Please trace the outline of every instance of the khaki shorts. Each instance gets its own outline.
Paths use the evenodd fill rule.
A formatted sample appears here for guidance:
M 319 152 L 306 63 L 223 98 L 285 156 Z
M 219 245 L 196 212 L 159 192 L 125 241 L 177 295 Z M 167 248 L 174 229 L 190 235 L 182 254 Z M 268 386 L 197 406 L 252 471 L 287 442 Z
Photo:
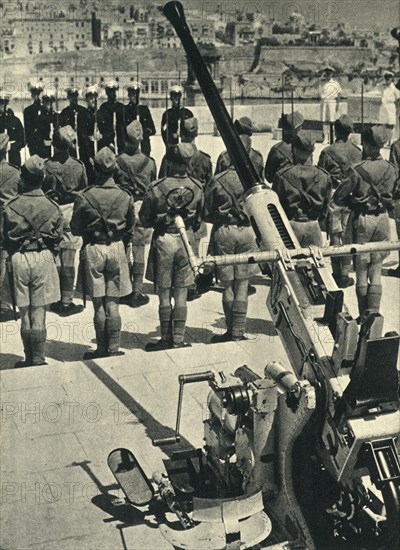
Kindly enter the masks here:
M 212 233 L 212 247 L 215 255 L 235 254 L 249 252 L 254 252 L 259 250 L 257 246 L 253 229 L 250 227 L 231 225 L 224 225 L 215 229 Z M 249 279 L 260 272 L 258 265 L 241 264 L 237 265 L 217 266 L 217 272 L 218 278 L 222 286 L 226 286 L 226 284 L 234 280 L 242 280 Z
M 157 237 L 153 242 L 155 257 L 155 284 L 160 288 L 183 288 L 190 287 L 194 282 L 194 275 L 190 266 L 186 252 L 184 248 L 179 234 L 172 234 L 166 233 L 165 235 Z M 189 240 L 193 243 L 193 233 L 188 231 Z
M 387 212 L 385 212 L 378 215 L 363 214 L 358 215 L 352 215 L 351 218 L 353 229 L 354 242 L 358 244 L 363 244 L 371 242 L 386 241 L 390 241 L 390 229 L 389 216 Z M 355 256 L 357 261 L 363 261 L 369 263 L 381 263 L 391 252 L 374 252 Z
M 12 260 L 14 284 L 16 303 L 18 307 L 37 306 L 45 306 L 60 300 L 60 292 L 59 279 L 54 256 L 51 251 L 46 250 L 21 253 L 17 252 L 12 255 Z
M 124 245 L 121 240 L 110 244 L 90 244 L 86 246 L 86 259 L 85 263 L 87 290 L 88 294 L 93 298 L 108 296 L 111 297 L 121 297 L 129 294 L 132 290 L 128 263 Z
M 298 240 L 301 247 L 306 247 L 313 246 L 322 247 L 322 235 L 320 226 L 318 220 L 313 220 L 302 222 L 291 220 L 290 222 L 293 230 Z

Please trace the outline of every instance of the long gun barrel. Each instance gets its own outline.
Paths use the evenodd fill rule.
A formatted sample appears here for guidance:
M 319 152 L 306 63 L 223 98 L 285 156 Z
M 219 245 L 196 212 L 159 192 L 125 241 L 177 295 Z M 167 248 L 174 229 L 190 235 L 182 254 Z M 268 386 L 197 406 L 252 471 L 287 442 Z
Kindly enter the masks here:
M 182 3 L 173 1 L 167 3 L 164 7 L 164 13 L 175 29 L 190 60 L 198 81 L 225 145 L 246 193 L 246 200 L 245 209 L 255 231 L 260 248 L 264 250 L 272 250 L 282 247 L 293 248 L 300 247 L 275 193 L 262 184 L 255 168 L 235 128 L 224 103 L 192 37 L 184 15 Z
M 229 155 L 233 162 L 240 178 L 243 186 L 246 190 L 261 183 L 254 167 L 240 139 L 233 126 L 230 116 L 210 74 L 206 67 L 199 51 L 192 37 L 184 15 L 183 7 L 180 2 L 168 2 L 164 7 L 164 13 L 174 28 L 182 43 L 182 45 L 191 62 L 198 81 L 211 112 L 216 122 L 221 135 L 227 148 Z

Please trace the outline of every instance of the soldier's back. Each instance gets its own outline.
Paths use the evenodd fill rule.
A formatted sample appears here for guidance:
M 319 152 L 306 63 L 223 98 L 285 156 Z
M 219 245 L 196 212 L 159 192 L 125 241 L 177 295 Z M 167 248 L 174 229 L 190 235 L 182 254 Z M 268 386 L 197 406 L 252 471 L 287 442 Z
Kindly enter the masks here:
M 20 171 L 18 167 L 6 161 L 5 159 L 0 162 L 0 209 L 4 204 L 5 202 L 14 197 L 18 194 L 18 190 L 20 179 Z

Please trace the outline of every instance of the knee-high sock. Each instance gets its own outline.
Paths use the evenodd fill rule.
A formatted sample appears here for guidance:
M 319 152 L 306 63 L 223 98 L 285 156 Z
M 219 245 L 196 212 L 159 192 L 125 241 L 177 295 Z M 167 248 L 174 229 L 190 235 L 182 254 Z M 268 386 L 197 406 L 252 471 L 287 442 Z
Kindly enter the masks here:
M 245 329 L 247 310 L 248 305 L 247 301 L 234 300 L 232 306 L 232 339 L 239 339 L 243 336 Z
M 363 285 L 361 286 L 357 285 L 356 288 L 356 293 L 358 305 L 359 313 L 360 316 L 363 316 L 366 312 L 368 306 L 367 293 L 368 287 L 367 285 Z
M 21 328 L 21 332 L 20 330 L 25 356 L 25 360 L 27 364 L 32 364 L 33 360 L 31 344 L 30 331 L 29 329 L 25 329 Z
M 108 351 L 108 343 L 106 330 L 105 325 L 105 316 L 94 316 L 94 326 L 95 330 L 96 338 L 97 351 L 104 354 Z
M 47 332 L 45 327 L 38 329 L 30 329 L 30 342 L 32 353 L 32 365 L 39 364 L 45 362 L 45 351 L 47 335 Z
M 170 342 L 172 339 L 172 306 L 159 306 L 159 318 L 160 322 L 161 340 Z
M 232 320 L 233 322 L 232 316 L 232 312 L 233 300 L 228 300 L 223 297 L 222 302 L 225 318 L 227 332 L 232 332 Z
M 135 262 L 133 265 L 132 270 L 132 279 L 133 294 L 141 294 L 143 289 L 143 282 L 145 269 L 145 265 L 143 263 L 139 263 Z
M 121 322 L 121 318 L 119 315 L 114 317 L 107 317 L 105 325 L 106 329 L 107 336 L 108 352 L 113 353 L 118 352 L 120 344 Z
M 76 251 L 71 249 L 62 249 L 61 252 L 60 285 L 61 291 L 61 297 L 63 305 L 69 305 L 73 300 L 74 289 L 75 273 L 75 263 L 74 265 Z
M 187 316 L 187 306 L 181 306 L 179 307 L 174 307 L 172 317 L 173 315 L 173 343 L 176 344 L 182 343 L 184 340 Z
M 378 284 L 371 284 L 368 286 L 367 297 L 367 306 L 368 310 L 372 313 L 379 313 L 380 306 L 382 293 L 382 285 Z

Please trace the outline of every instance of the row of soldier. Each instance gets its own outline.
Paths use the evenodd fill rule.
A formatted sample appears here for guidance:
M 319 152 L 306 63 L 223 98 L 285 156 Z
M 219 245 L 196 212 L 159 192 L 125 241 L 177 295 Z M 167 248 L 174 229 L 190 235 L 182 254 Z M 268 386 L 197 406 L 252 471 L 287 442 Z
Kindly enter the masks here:
M 118 155 L 107 144 L 95 154 L 93 160 L 93 185 L 88 187 L 85 164 L 71 155 L 76 147 L 76 134 L 70 125 L 56 129 L 52 138 L 53 156 L 45 161 L 37 155 L 32 156 L 19 171 L 5 163 L 8 135 L 1 133 L 2 175 L 0 189 L 14 188 L 6 197 L 15 196 L 2 205 L 0 230 L 3 274 L 8 261 L 10 291 L 21 313 L 21 332 L 25 353 L 25 364 L 39 364 L 45 362 L 46 310 L 48 306 L 62 316 L 78 313 L 83 309 L 73 303 L 76 250 L 82 249 L 81 284 L 93 302 L 97 349 L 86 354 L 86 359 L 118 355 L 121 324 L 119 302 L 135 307 L 146 305 L 150 300 L 143 292 L 145 242 L 149 232 L 153 230 L 146 274 L 147 279 L 154 282 L 159 299 L 160 340 L 146 344 L 147 351 L 188 347 L 185 337 L 188 298 L 198 297 L 193 276 L 175 221 L 177 212 L 183 217 L 193 249 L 198 252 L 199 240 L 207 234 L 205 223 L 212 224 L 209 247 L 212 255 L 257 251 L 255 236 L 243 208 L 243 193 L 239 178 L 227 152 L 220 154 L 213 176 L 210 156 L 198 150 L 195 143 L 198 130 L 197 118 L 185 118 L 178 128 L 180 143 L 168 147 L 157 180 L 155 160 L 141 152 L 144 134 L 141 122 L 133 119 L 126 128 L 124 152 Z M 336 142 L 322 151 L 317 167 L 311 162 L 315 143 L 310 133 L 301 128 L 304 120 L 299 112 L 283 119 L 283 141 L 270 150 L 265 166 L 262 155 L 252 147 L 252 121 L 246 117 L 235 121 L 235 127 L 262 180 L 263 172 L 276 191 L 301 246 L 322 246 L 322 229 L 326 229 L 333 243 L 389 240 L 389 211 L 393 208 L 398 187 L 398 168 L 381 158 L 380 149 L 388 138 L 383 127 L 368 128 L 363 136 L 363 151 L 348 141 L 353 125 L 345 114 L 335 122 Z M 222 300 L 227 332 L 213 336 L 213 343 L 244 340 L 250 279 L 259 269 L 254 266 L 240 265 L 217 267 L 216 278 L 223 290 Z M 369 312 L 379 311 L 382 290 L 380 278 L 384 253 L 374 253 L 356 258 L 356 291 L 361 322 Z M 349 263 L 333 262 L 333 274 L 340 288 L 355 283 L 349 276 Z M 400 145 L 398 141 L 392 148 L 392 159 L 398 162 Z

